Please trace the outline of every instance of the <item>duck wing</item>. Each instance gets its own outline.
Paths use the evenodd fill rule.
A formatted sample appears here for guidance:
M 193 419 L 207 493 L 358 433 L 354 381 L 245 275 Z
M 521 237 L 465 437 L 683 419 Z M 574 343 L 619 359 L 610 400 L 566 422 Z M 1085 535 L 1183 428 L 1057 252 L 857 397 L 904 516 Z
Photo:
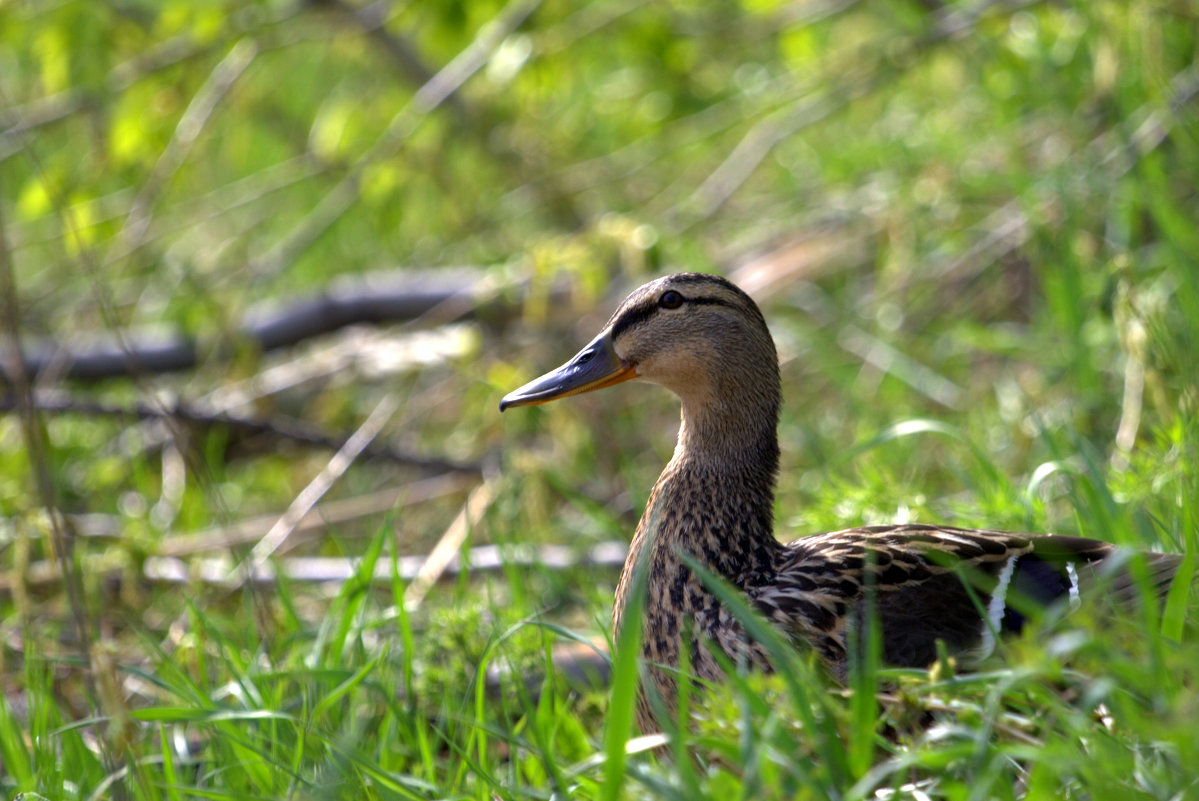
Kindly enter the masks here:
M 1140 596 L 1142 584 L 1151 591 L 1164 592 L 1178 568 L 1181 556 L 1157 554 L 1140 554 L 1142 569 L 1129 569 L 1132 553 L 1106 543 L 1079 537 L 1027 534 L 926 525 L 860 527 L 796 540 L 784 548 L 772 581 L 750 593 L 760 610 L 794 637 L 811 643 L 842 680 L 847 671 L 847 651 L 870 614 L 881 629 L 884 662 L 897 666 L 924 667 L 936 660 L 938 639 L 964 661 L 976 661 L 990 655 L 1000 634 L 1020 631 L 1030 617 L 1059 602 L 1080 603 L 1082 596 L 1097 596 L 1096 587 L 1105 588 L 1101 598 L 1125 605 Z

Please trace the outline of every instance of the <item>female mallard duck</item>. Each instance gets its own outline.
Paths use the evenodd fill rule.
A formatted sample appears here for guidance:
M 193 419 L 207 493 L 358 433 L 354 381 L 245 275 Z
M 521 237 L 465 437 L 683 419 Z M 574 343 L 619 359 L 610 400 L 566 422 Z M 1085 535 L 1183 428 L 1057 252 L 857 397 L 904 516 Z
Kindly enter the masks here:
M 770 668 L 764 651 L 688 566 L 684 554 L 744 592 L 752 605 L 789 637 L 812 646 L 838 679 L 845 681 L 852 632 L 869 596 L 874 602 L 885 662 L 898 666 L 926 666 L 936 660 L 937 639 L 964 659 L 985 657 L 994 646 L 996 633 L 1018 630 L 1024 619 L 1013 599 L 1048 605 L 1060 597 L 1076 602 L 1116 550 L 1109 544 L 1089 539 L 922 525 L 872 526 L 807 537 L 783 545 L 774 537 L 772 508 L 779 452 L 777 429 L 781 390 L 776 350 L 762 313 L 750 297 L 724 278 L 688 273 L 667 276 L 638 288 L 620 306 L 599 334 L 566 364 L 505 396 L 499 408 L 539 404 L 639 377 L 671 389 L 682 401 L 682 420 L 674 455 L 654 486 L 634 536 L 616 594 L 613 627 L 619 631 L 638 564 L 645 564 L 647 589 L 642 646 L 650 681 L 669 711 L 676 696 L 673 672 L 685 647 L 692 672 L 704 679 L 718 679 L 722 672 L 708 645 L 719 647 L 730 659 Z M 1165 587 L 1177 570 L 1179 555 L 1146 555 L 1150 580 Z M 1134 598 L 1140 587 L 1125 574 L 1107 578 L 1108 592 Z M 654 723 L 644 692 L 638 718 L 645 729 Z

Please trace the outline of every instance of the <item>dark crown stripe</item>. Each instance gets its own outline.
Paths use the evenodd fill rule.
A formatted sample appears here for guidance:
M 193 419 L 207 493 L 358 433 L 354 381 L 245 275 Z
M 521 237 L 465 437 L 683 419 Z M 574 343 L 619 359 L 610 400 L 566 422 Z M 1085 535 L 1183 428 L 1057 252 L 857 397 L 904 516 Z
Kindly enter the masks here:
M 625 331 L 645 322 L 661 310 L 656 299 L 651 299 L 628 309 L 615 320 L 612 325 L 612 337 L 615 338 Z M 685 303 L 695 305 L 720 305 L 732 308 L 736 308 L 735 304 L 721 298 L 703 297 L 696 298 L 685 298 Z
M 717 286 L 733 292 L 736 300 L 716 297 L 688 297 L 684 291 L 684 303 L 696 305 L 719 305 L 740 310 L 751 314 L 764 322 L 760 311 L 749 297 L 741 290 L 726 280 L 717 276 L 696 273 L 672 276 L 671 285 L 686 284 L 705 284 Z M 616 338 L 622 333 L 645 322 L 660 311 L 656 298 L 649 298 L 628 309 L 611 322 L 612 337 Z
M 680 273 L 670 276 L 669 280 L 673 284 L 691 284 L 704 283 L 728 287 L 735 286 L 727 279 L 718 275 L 703 273 L 690 272 L 686 273 Z
M 722 299 L 725 305 L 734 306 L 738 305 L 744 310 L 761 319 L 765 322 L 758 306 L 748 294 L 734 283 L 720 276 L 701 273 L 686 273 L 672 276 L 671 281 L 672 285 L 683 284 L 706 284 L 720 287 L 728 291 L 737 299 L 738 304 Z

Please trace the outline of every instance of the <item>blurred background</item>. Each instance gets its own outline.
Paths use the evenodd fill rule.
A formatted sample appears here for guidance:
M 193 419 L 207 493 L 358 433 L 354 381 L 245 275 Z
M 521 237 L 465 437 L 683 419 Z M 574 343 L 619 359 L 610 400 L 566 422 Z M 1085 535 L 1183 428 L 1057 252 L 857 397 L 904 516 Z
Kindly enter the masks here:
M 4 408 L 0 420 L 0 677 L 12 698 L 43 679 L 72 710 L 136 707 L 155 695 L 115 668 L 115 690 L 69 667 L 105 641 L 109 662 L 151 671 L 160 659 L 197 660 L 196 629 L 217 630 L 274 665 L 296 658 L 297 642 L 335 662 L 321 627 L 350 575 L 380 586 L 376 621 L 403 617 L 413 638 L 392 652 L 406 685 L 462 692 L 500 631 L 535 616 L 603 640 L 622 547 L 674 442 L 678 406 L 664 391 L 634 384 L 536 409 L 496 410 L 501 395 L 563 361 L 594 334 L 629 289 L 667 271 L 724 273 L 762 303 L 784 362 L 783 468 L 777 515 L 788 537 L 854 525 L 912 520 L 1073 533 L 1178 550 L 1195 537 L 1199 324 L 1199 6 L 1193 0 L 1108 2 L 794 0 L 530 2 L 12 0 L 0 4 L 0 260 Z M 542 649 L 542 633 L 511 634 L 513 662 Z M 380 557 L 376 580 L 357 572 L 358 556 Z M 30 648 L 53 665 L 31 673 Z

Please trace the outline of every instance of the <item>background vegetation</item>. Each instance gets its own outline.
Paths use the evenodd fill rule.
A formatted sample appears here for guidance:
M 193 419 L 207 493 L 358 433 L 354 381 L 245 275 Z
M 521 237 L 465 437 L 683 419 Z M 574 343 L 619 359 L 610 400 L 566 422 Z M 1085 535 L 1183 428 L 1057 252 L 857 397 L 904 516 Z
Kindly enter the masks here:
M 0 4 L 0 256 L 6 413 L 0 417 L 0 683 L 0 788 L 25 798 L 1187 798 L 1199 793 L 1199 647 L 1183 591 L 1137 620 L 1114 623 L 1083 614 L 1045 623 L 984 674 L 866 672 L 851 693 L 828 687 L 800 657 L 780 657 L 780 678 L 746 677 L 693 704 L 694 729 L 627 744 L 628 687 L 571 692 L 551 668 L 556 646 L 605 636 L 616 571 L 602 563 L 507 560 L 430 586 L 399 557 L 488 546 L 565 545 L 575 553 L 627 536 L 672 445 L 678 410 L 665 394 L 636 384 L 540 409 L 497 414 L 499 396 L 574 352 L 632 285 L 668 270 L 689 269 L 729 274 L 761 300 L 781 349 L 786 400 L 778 518 L 788 536 L 862 524 L 911 520 L 1084 534 L 1138 547 L 1199 553 L 1199 369 L 1199 6 L 1192 0 L 954 2 L 826 0 L 650 3 L 639 0 L 470 2 L 12 1 Z M 466 299 L 387 327 L 354 327 L 269 354 L 244 335 L 244 320 L 382 270 L 401 288 L 429 278 L 461 288 Z M 91 381 L 70 377 L 68 354 L 170 334 L 198 343 L 194 369 Z M 299 421 L 339 443 L 353 431 L 405 458 L 342 458 L 283 434 Z M 17 345 L 49 360 L 33 378 L 18 370 Z M 299 569 L 347 569 L 339 580 L 307 581 Z M 210 420 L 222 415 L 268 423 L 258 429 Z M 318 497 L 317 525 L 295 524 Z M 161 418 L 184 403 L 192 417 Z

